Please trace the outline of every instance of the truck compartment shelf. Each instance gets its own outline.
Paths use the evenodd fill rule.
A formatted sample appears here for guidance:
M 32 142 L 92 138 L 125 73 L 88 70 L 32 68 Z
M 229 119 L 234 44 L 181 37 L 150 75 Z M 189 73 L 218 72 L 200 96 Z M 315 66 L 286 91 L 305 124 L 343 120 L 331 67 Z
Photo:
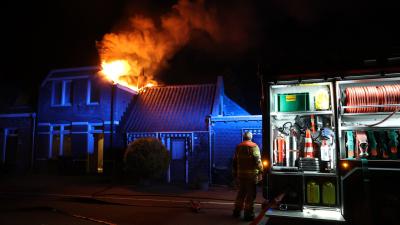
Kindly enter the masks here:
M 345 222 L 345 220 L 342 215 L 340 211 L 341 210 L 329 210 L 325 208 L 315 208 L 313 209 L 303 209 L 302 211 L 298 210 L 287 210 L 269 209 L 265 214 L 266 216 L 273 217 L 286 217 L 295 218 L 308 219 L 326 221 L 332 221 Z

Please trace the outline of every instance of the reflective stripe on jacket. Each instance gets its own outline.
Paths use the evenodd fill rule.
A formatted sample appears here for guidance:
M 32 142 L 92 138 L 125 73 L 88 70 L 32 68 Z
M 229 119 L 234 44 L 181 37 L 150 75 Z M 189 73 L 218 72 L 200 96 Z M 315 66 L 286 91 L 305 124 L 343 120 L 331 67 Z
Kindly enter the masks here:
M 232 168 L 233 176 L 239 178 L 252 178 L 257 177 L 258 174 L 262 172 L 263 168 L 261 161 L 261 157 L 259 147 L 254 142 L 250 141 L 244 141 L 238 145 L 237 145 L 233 159 L 233 166 Z

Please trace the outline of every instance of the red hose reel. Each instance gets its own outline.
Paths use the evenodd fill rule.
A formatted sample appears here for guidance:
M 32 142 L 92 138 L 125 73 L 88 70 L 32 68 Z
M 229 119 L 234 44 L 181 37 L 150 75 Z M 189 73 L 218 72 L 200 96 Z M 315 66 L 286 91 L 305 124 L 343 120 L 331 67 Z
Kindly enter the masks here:
M 361 106 L 354 108 L 346 108 L 345 111 L 347 113 L 359 113 L 382 112 L 392 112 L 396 110 L 399 106 L 374 107 L 380 105 L 400 104 L 400 85 L 395 84 L 395 85 L 369 86 L 349 87 L 345 89 L 346 100 L 345 103 L 346 106 Z M 372 106 L 370 107 L 362 107 L 362 106 Z

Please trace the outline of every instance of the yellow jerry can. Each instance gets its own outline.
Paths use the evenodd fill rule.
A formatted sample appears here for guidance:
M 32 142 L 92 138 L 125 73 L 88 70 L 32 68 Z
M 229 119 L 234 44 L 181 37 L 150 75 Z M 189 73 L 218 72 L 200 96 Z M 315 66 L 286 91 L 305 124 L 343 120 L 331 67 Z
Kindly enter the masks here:
M 320 202 L 320 188 L 319 184 L 314 181 L 315 180 L 309 180 L 311 181 L 307 182 L 307 203 L 312 204 L 319 204 Z
M 322 203 L 326 205 L 335 205 L 336 203 L 336 191 L 335 184 L 329 181 L 326 181 L 322 186 Z

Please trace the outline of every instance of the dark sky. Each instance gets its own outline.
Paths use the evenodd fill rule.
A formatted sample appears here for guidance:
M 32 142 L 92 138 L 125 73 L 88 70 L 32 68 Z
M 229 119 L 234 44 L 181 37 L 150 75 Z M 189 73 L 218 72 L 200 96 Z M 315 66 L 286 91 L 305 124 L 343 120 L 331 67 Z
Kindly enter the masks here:
M 392 56 L 400 56 L 400 8 L 389 1 L 363 1 L 359 0 L 347 1 L 295 0 L 234 0 L 206 1 L 207 6 L 216 8 L 219 18 L 227 30 L 237 30 L 243 34 L 241 43 L 236 43 L 231 46 L 216 44 L 201 35 L 193 40 L 168 61 L 169 66 L 159 74 L 159 79 L 165 83 L 188 83 L 213 81 L 217 75 L 224 75 L 227 89 L 236 100 L 253 113 L 259 113 L 257 106 L 260 89 L 256 74 L 258 63 L 263 68 L 268 66 L 278 73 L 289 73 L 333 70 L 347 68 L 360 68 L 364 59 L 381 59 Z M 124 24 L 128 17 L 139 13 L 156 18 L 168 11 L 176 1 L 90 0 L 60 0 L 56 1 L 1 1 L 1 39 L 2 47 L 1 92 L 4 102 L 23 91 L 34 97 L 39 85 L 50 69 L 97 65 L 99 60 L 95 42 L 101 40 L 104 34 L 114 31 Z

